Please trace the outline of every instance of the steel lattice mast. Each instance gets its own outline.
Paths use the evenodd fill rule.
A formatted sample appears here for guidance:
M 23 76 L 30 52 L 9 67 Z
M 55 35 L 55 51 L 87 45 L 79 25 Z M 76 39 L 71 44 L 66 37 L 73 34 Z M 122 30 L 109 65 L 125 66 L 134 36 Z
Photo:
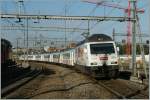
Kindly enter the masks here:
M 127 28 L 127 42 L 126 49 L 126 53 L 128 56 L 131 55 L 131 21 L 128 21 Z M 129 19 L 131 16 L 131 9 L 130 0 L 128 0 L 128 10 L 127 11 Z

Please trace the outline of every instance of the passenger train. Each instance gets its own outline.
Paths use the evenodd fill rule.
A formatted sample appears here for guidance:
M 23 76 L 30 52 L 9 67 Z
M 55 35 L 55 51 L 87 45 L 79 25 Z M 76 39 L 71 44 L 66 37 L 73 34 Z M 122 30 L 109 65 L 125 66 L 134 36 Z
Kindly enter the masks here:
M 60 64 L 72 66 L 77 69 L 84 73 L 90 74 L 91 76 L 98 77 L 106 77 L 113 78 L 117 77 L 119 68 L 118 63 L 118 51 L 114 41 L 109 36 L 102 34 L 93 34 L 91 36 L 77 44 L 77 45 L 75 48 L 63 50 L 61 51 L 49 53 L 43 54 L 37 54 L 25 56 L 25 58 L 26 60 L 28 56 L 28 60 L 35 61 L 44 61 L 57 64 Z M 23 54 L 20 58 L 20 60 L 23 60 L 24 58 Z

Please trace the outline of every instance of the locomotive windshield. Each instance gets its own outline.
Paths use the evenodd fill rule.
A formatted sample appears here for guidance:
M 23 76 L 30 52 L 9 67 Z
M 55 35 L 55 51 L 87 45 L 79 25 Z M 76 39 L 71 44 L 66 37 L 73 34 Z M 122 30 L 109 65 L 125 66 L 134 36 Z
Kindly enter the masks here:
M 102 44 L 90 44 L 91 55 L 92 54 L 108 54 L 115 53 L 114 47 L 113 43 L 106 43 Z

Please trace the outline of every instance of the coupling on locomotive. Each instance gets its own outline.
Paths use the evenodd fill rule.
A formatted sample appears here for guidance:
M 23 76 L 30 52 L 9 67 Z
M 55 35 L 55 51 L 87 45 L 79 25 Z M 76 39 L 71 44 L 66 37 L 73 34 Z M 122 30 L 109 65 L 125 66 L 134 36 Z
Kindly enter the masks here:
M 20 58 L 20 60 L 26 59 L 34 61 L 41 61 L 53 63 L 58 64 L 62 64 L 72 66 L 77 69 L 84 73 L 90 74 L 91 76 L 98 77 L 108 77 L 113 78 L 117 77 L 119 69 L 118 62 L 118 53 L 116 45 L 114 41 L 109 36 L 102 34 L 94 34 L 79 43 L 77 45 L 75 48 L 67 49 L 60 51 L 43 54 L 25 55 L 26 56 L 22 55 Z

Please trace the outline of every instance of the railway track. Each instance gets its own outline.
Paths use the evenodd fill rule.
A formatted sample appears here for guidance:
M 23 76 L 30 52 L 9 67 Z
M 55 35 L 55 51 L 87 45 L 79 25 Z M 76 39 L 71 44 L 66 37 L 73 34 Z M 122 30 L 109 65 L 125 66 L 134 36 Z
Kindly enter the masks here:
M 1 97 L 3 98 L 7 98 L 7 94 L 8 95 L 16 90 L 22 86 L 26 84 L 30 81 L 37 77 L 41 72 L 41 70 L 31 70 L 31 71 L 11 81 L 12 82 L 14 83 L 6 87 L 1 90 Z
M 12 97 L 10 96 L 9 98 L 33 98 L 33 99 L 38 98 L 51 98 L 56 99 L 61 98 L 59 99 L 68 98 L 98 98 L 108 98 L 121 99 L 138 98 L 143 99 L 148 98 L 148 92 L 144 93 L 145 89 L 147 89 L 149 88 L 144 85 L 135 83 L 128 80 L 117 79 L 115 80 L 97 80 L 92 77 L 89 76 L 73 69 L 74 68 L 69 68 L 65 66 L 63 67 L 57 65 L 53 65 L 44 63 L 39 63 L 39 62 L 35 64 L 35 66 L 39 65 L 40 66 L 42 65 L 46 67 L 45 69 L 44 68 L 45 73 L 48 69 L 46 69 L 47 68 L 54 70 L 54 74 L 46 76 L 43 76 L 36 79 L 35 82 L 29 82 L 33 84 L 28 84 L 28 88 L 27 86 L 24 86 L 24 89 L 20 89 L 20 90 L 22 93 L 20 95 Z M 31 87 L 31 86 L 35 86 L 36 87 Z M 18 94 L 19 92 L 15 93 Z
M 11 84 L 12 84 L 21 79 L 25 77 L 31 73 L 32 73 L 33 69 L 32 71 L 27 70 L 26 73 L 25 71 L 23 75 L 20 75 L 12 80 L 9 80 L 6 84 L 5 82 L 6 86 L 4 88 Z M 28 72 L 27 73 L 27 71 L 28 71 Z M 16 71 L 16 73 L 17 73 L 17 72 Z
M 142 99 L 146 98 L 150 98 L 149 97 L 148 91 L 147 94 L 142 93 L 143 91 L 148 90 L 149 90 L 149 86 L 147 85 L 134 82 L 127 80 L 120 79 L 104 80 L 97 80 L 92 78 L 94 77 L 89 76 L 91 80 L 95 81 L 94 82 L 80 83 L 83 84 L 97 84 L 103 87 L 108 91 L 116 96 L 116 98 L 121 99 L 125 99 L 136 98 L 136 94 L 137 96 L 139 95 L 143 95 L 138 97 Z M 61 67 L 68 68 L 71 70 L 75 70 L 75 71 L 80 74 L 87 75 L 83 73 L 82 72 L 71 67 L 65 66 L 63 66 Z M 68 87 L 70 88 L 62 89 L 62 91 L 66 91 L 70 89 L 71 88 L 73 87 Z M 76 73 L 74 72 L 70 72 L 72 73 L 68 73 L 64 76 L 70 75 L 68 74 Z
M 29 72 L 30 70 L 30 68 L 24 68 L 21 66 L 19 65 L 21 64 L 15 64 L 17 65 L 12 65 L 7 67 L 4 69 L 2 69 L 1 78 L 2 83 L 1 84 L 1 88 L 4 88 L 13 83 L 19 79 L 23 76 L 25 76 L 22 74 L 25 74 Z
M 149 86 L 141 84 L 133 82 L 132 82 L 128 80 L 116 79 L 118 80 L 107 80 L 103 81 L 105 80 L 98 81 L 99 86 L 100 85 L 109 91 L 113 94 L 116 95 L 117 98 L 122 99 L 126 99 L 135 98 L 136 96 L 137 95 L 142 94 L 142 96 L 138 98 L 145 99 L 143 98 L 147 98 L 150 96 L 147 94 L 149 93 L 145 94 L 141 92 L 145 90 L 149 88 L 147 87 Z
M 149 98 L 149 95 L 147 91 L 147 94 L 145 94 L 146 92 L 145 91 L 149 90 L 149 86 L 145 84 L 142 84 L 134 82 L 127 80 L 120 79 L 110 80 L 95 80 L 94 78 L 95 83 L 96 83 L 103 87 L 107 90 L 113 94 L 119 99 L 125 99 L 136 98 L 137 95 L 138 97 L 143 99 L 145 98 Z M 81 71 L 75 70 L 79 73 L 84 74 L 80 72 Z M 67 68 L 69 67 L 64 67 Z M 71 69 L 73 69 L 72 67 Z M 91 78 L 93 78 L 92 76 Z M 145 93 L 143 93 L 144 91 Z
M 95 79 L 93 80 L 93 77 L 91 76 L 88 77 L 92 78 L 90 79 L 94 81 L 94 83 L 96 83 L 103 87 L 107 90 L 113 94 L 119 99 L 125 99 L 136 98 L 136 96 L 141 95 L 138 97 L 143 99 L 145 98 L 149 98 L 149 94 L 148 93 L 146 94 L 142 93 L 143 91 L 146 92 L 144 91 L 149 90 L 149 86 L 145 84 L 138 83 L 127 80 L 120 79 L 106 80 L 95 80 Z M 64 68 L 68 68 L 72 70 L 74 70 L 78 73 L 86 75 L 88 74 L 83 73 L 80 71 L 73 68 L 74 67 L 63 66 Z

